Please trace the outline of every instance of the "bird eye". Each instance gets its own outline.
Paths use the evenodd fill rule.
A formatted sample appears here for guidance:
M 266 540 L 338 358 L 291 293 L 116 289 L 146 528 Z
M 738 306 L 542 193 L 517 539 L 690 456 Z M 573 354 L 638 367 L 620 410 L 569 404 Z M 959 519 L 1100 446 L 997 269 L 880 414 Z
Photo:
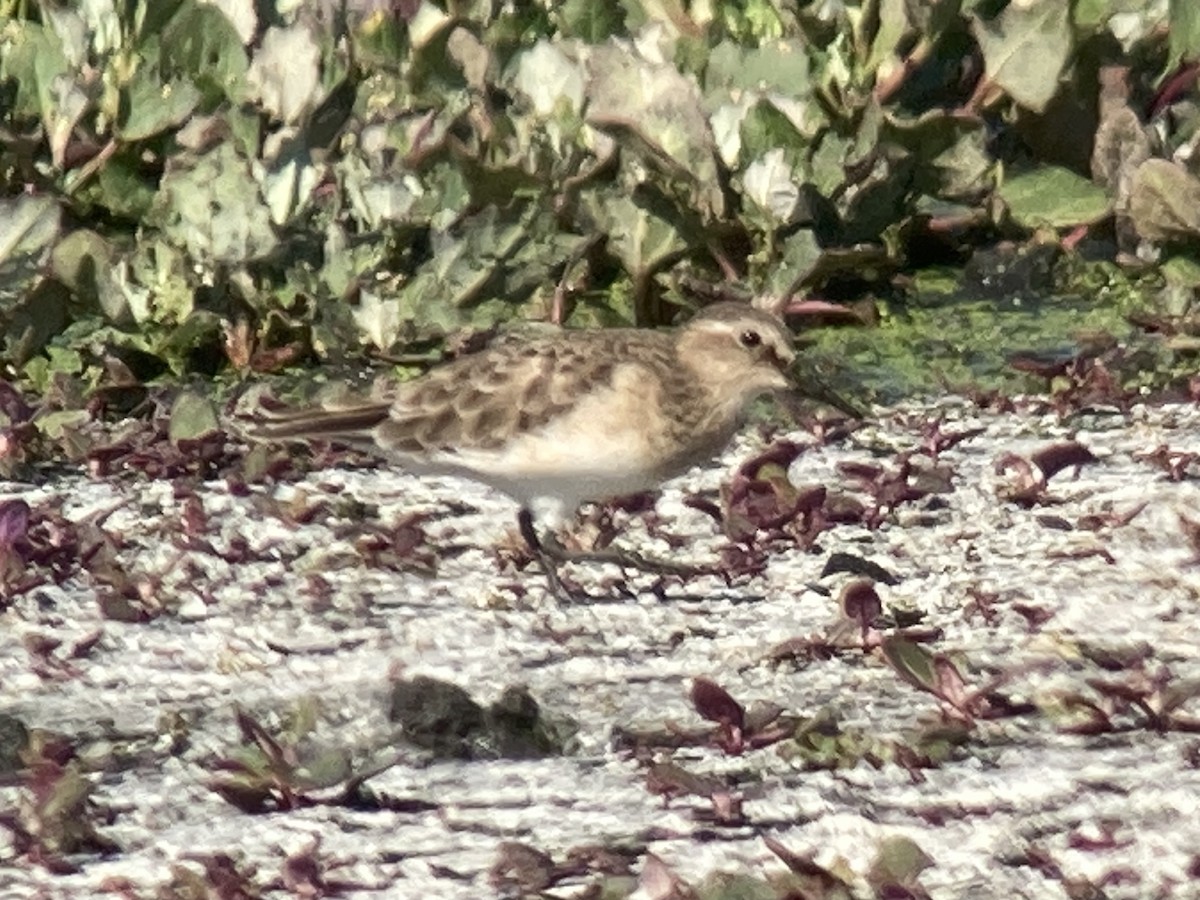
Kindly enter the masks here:
M 754 348 L 760 346 L 762 342 L 761 336 L 757 331 L 751 330 L 747 330 L 742 333 L 739 339 L 741 344 L 747 348 Z

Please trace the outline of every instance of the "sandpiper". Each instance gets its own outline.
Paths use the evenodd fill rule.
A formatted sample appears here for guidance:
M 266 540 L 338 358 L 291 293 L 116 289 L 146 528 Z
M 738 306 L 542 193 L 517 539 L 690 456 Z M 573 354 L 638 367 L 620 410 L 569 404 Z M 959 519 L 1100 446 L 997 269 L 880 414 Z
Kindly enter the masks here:
M 792 336 L 779 318 L 744 303 L 720 302 L 705 308 L 681 327 L 667 330 L 617 329 L 556 330 L 545 334 L 501 337 L 482 351 L 454 359 L 390 390 L 386 396 L 337 405 L 259 413 L 240 427 L 249 438 L 268 441 L 325 440 L 367 451 L 413 472 L 458 475 L 489 485 L 517 500 L 519 530 L 540 564 L 557 599 L 570 599 L 558 575 L 558 563 L 582 559 L 616 562 L 657 571 L 677 571 L 683 568 L 624 553 L 571 554 L 560 545 L 550 528 L 539 537 L 534 518 L 546 516 L 552 524 L 575 512 L 579 505 L 647 491 L 720 453 L 737 430 L 748 406 L 757 397 L 793 387 L 787 371 L 796 356 Z

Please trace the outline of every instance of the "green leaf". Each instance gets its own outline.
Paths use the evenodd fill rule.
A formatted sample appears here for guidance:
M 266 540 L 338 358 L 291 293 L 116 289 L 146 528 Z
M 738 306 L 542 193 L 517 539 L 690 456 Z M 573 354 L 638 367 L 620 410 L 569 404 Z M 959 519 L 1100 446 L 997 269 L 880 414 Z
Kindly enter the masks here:
M 1075 27 L 1086 30 L 1098 30 L 1106 25 L 1116 6 L 1115 0 L 1076 0 L 1074 5 L 1073 20 Z
M 45 118 L 55 106 L 52 91 L 56 79 L 69 73 L 70 65 L 52 29 L 30 22 L 21 22 L 8 29 L 3 36 L 7 39 L 0 47 L 0 80 L 13 82 L 15 88 L 13 108 L 19 116 Z
M 443 286 L 438 277 L 429 267 L 425 267 L 405 285 L 398 295 L 399 315 L 404 326 L 403 337 L 418 341 L 436 340 L 444 337 L 473 317 L 455 305 L 443 299 Z M 449 277 L 460 279 L 470 276 L 470 266 L 468 261 L 462 260 L 454 271 L 448 273 Z M 481 276 L 481 283 L 486 284 L 492 275 L 489 271 Z
M 342 747 L 323 747 L 306 755 L 297 774 L 300 784 L 307 789 L 331 788 L 343 782 L 352 775 L 352 765 L 349 751 Z
M 686 896 L 690 893 L 705 900 L 777 900 L 783 895 L 773 884 L 762 878 L 743 873 L 718 872 L 707 875 L 695 892 L 676 891 L 677 896 Z
M 673 224 L 648 209 L 637 204 L 630 197 L 605 194 L 595 197 L 596 206 L 594 211 L 602 230 L 609 235 L 609 248 L 620 260 L 626 271 L 636 280 L 646 277 L 659 269 L 687 248 L 686 242 Z
M 156 39 L 182 5 L 193 2 L 193 0 L 154 0 L 154 3 L 144 3 L 140 5 L 139 12 L 136 23 L 138 29 L 136 37 L 140 48 L 141 42 L 151 39 Z
M 740 135 L 740 158 L 753 159 L 778 148 L 786 152 L 790 165 L 799 166 L 803 164 L 803 151 L 808 141 L 807 136 L 798 129 L 796 120 L 788 116 L 773 102 L 765 99 L 748 108 L 741 122 Z
M 137 153 L 127 149 L 113 155 L 99 171 L 97 178 L 87 183 L 78 193 L 80 199 L 100 205 L 115 216 L 135 222 L 139 222 L 146 217 L 156 197 L 156 188 L 143 170 Z
M 217 7 L 194 0 L 185 0 L 163 29 L 161 37 L 161 60 L 163 73 L 168 81 L 189 81 L 200 90 L 206 102 L 214 104 L 223 100 L 240 101 L 245 89 L 243 82 L 249 63 L 239 35 L 231 22 Z
M 1193 60 L 1200 56 L 1200 5 L 1192 0 L 1170 0 L 1168 11 L 1170 59 L 1165 69 L 1169 70 L 1176 67 L 1184 60 Z
M 220 424 L 215 407 L 209 399 L 197 393 L 185 391 L 177 397 L 171 409 L 168 430 L 168 438 L 177 445 L 180 441 L 198 439 L 214 433 L 220 430 Z
M 67 32 L 73 32 L 71 40 L 75 45 L 69 55 L 77 65 L 87 61 L 89 51 L 95 57 L 104 57 L 120 49 L 123 37 L 122 28 L 129 17 L 118 11 L 114 0 L 79 0 L 68 7 L 62 6 L 58 7 L 48 4 L 43 9 L 43 13 L 56 28 L 65 46 L 68 41 Z
M 35 426 L 41 434 L 53 440 L 58 440 L 68 433 L 76 429 L 84 428 L 90 423 L 91 415 L 85 410 L 81 409 L 65 410 L 52 411 L 35 419 Z M 47 384 L 52 371 L 62 371 L 51 368 L 38 374 L 30 373 L 34 378 L 35 383 Z M 42 359 L 34 359 L 27 369 L 33 367 L 33 363 L 42 363 Z
M 907 8 L 910 4 L 903 0 L 878 0 L 878 10 L 877 15 L 878 27 L 871 42 L 870 52 L 864 63 L 865 71 L 874 75 L 886 61 L 900 62 L 896 59 L 897 48 L 903 38 L 908 34 L 910 26 L 907 16 Z
M 237 264 L 264 257 L 276 248 L 277 238 L 271 225 L 270 212 L 260 194 L 259 186 L 250 175 L 249 168 L 230 143 L 224 142 L 188 167 L 178 164 L 164 176 L 153 217 L 173 241 L 199 259 L 210 262 Z
M 747 167 L 742 179 L 744 195 L 766 214 L 769 229 L 791 224 L 800 208 L 800 190 L 794 179 L 792 170 L 782 149 L 775 148 Z
M 200 91 L 188 80 L 163 81 L 159 70 L 160 46 L 156 38 L 143 50 L 142 61 L 131 79 L 121 88 L 117 133 L 124 141 L 139 141 L 177 126 L 186 120 L 197 106 L 201 98 Z
M 1015 102 L 1035 112 L 1043 112 L 1058 90 L 1060 78 L 1072 52 L 1072 30 L 1070 26 L 1070 4 L 1057 0 L 1028 0 L 1010 4 L 995 18 L 985 20 L 972 15 L 972 29 L 984 56 L 987 77 L 1003 88 Z
M 1024 227 L 1031 228 L 1046 226 L 1061 228 L 1098 221 L 1106 216 L 1109 210 L 1109 198 L 1101 187 L 1065 169 L 1053 166 L 1043 166 L 1030 172 L 1006 180 L 996 193 L 1007 205 L 1011 217 Z
M 932 655 L 918 644 L 901 637 L 890 636 L 884 639 L 881 650 L 886 660 L 901 678 L 913 686 L 932 693 L 937 683 L 937 676 Z
M 578 254 L 589 238 L 581 235 L 564 232 L 551 203 L 537 203 L 522 219 L 521 241 L 505 257 L 502 296 L 515 300 L 525 298 L 549 285 L 553 285 L 561 275 L 564 264 L 572 260 L 581 265 Z
M 821 250 L 811 229 L 802 229 L 784 239 L 781 254 L 769 268 L 765 283 L 765 291 L 771 296 L 791 296 L 816 268 L 821 258 Z
M 695 79 L 680 72 L 673 64 L 657 63 L 622 45 L 611 43 L 593 48 L 586 63 L 588 71 L 586 121 L 599 128 L 635 135 L 646 148 L 644 154 L 657 169 L 666 168 L 671 175 L 685 178 L 695 187 L 692 200 L 703 216 L 717 218 L 724 215 L 724 195 L 720 185 L 713 138 Z M 624 153 L 641 148 L 625 143 Z
M 4 324 L 0 354 L 4 356 L 6 364 L 19 368 L 44 349 L 47 344 L 67 327 L 70 293 L 65 286 L 52 279 L 43 279 L 31 290 L 25 293 L 16 305 L 4 311 Z
M 1175 255 L 1166 260 L 1162 266 L 1162 272 L 1168 283 L 1192 289 L 1200 288 L 1200 261 L 1189 256 Z
M 227 324 L 227 320 L 208 310 L 196 310 L 186 317 L 183 321 L 160 340 L 154 350 L 170 367 L 177 375 L 186 372 L 188 356 L 202 346 L 219 346 L 223 335 L 223 326 Z
M 840 135 L 829 129 L 821 137 L 811 156 L 809 179 L 815 188 L 825 197 L 833 196 L 846 181 L 846 161 L 854 151 L 855 143 L 852 137 Z
M 421 221 L 439 230 L 448 229 L 465 214 L 472 204 L 472 198 L 461 167 L 447 163 L 436 165 L 420 182 L 421 193 L 414 197 L 413 206 L 405 220 L 411 221 Z
M 583 109 L 585 86 L 585 72 L 581 63 L 558 44 L 543 40 L 518 57 L 512 86 L 530 101 L 536 114 L 541 117 L 551 117 L 563 106 L 578 115 Z
M 363 290 L 360 296 L 358 305 L 353 314 L 354 321 L 362 333 L 363 337 L 379 350 L 388 351 L 399 338 L 404 321 L 400 301 L 396 299 L 385 299 L 376 293 Z
M 44 196 L 21 196 L 14 199 L 0 199 L 0 307 L 5 306 L 23 294 L 37 276 L 40 267 L 47 257 L 59 233 L 61 212 L 55 198 Z
M 784 25 L 778 4 L 769 0 L 743 0 L 737 3 L 722 3 L 714 5 L 714 10 L 722 29 L 744 43 L 755 44 L 771 39 L 777 39 L 783 34 Z
M 406 42 L 399 17 L 393 16 L 386 9 L 380 8 L 361 22 L 354 36 L 354 48 L 361 64 L 369 67 L 386 68 L 398 65 L 405 57 L 407 49 Z
M 491 205 L 448 231 L 433 233 L 430 256 L 393 296 L 366 295 L 353 315 L 357 331 L 378 347 L 389 347 L 399 339 L 418 341 L 438 338 L 466 324 L 483 329 L 512 314 L 512 307 L 543 287 L 584 238 L 557 233 L 553 211 L 536 206 L 515 207 L 503 212 Z
M 308 206 L 313 191 L 320 181 L 322 170 L 314 165 L 306 142 L 302 133 L 290 134 L 285 132 L 272 140 L 269 150 L 271 158 L 268 170 L 262 174 L 262 191 L 274 224 L 282 226 L 291 222 Z
M 297 24 L 287 28 L 269 27 L 247 73 L 246 81 L 250 94 L 277 120 L 287 123 L 294 123 L 320 103 L 323 93 L 320 78 L 321 51 L 308 26 Z
M 120 322 L 129 319 L 129 309 L 125 296 L 113 279 L 115 256 L 108 242 L 99 234 L 86 228 L 71 233 L 57 244 L 52 255 L 52 268 L 57 278 L 73 292 L 77 301 L 96 311 L 102 312 L 109 321 Z
M 351 244 L 344 229 L 338 223 L 330 223 L 325 230 L 322 255 L 324 263 L 314 279 L 317 292 L 336 297 L 345 296 L 362 273 L 378 269 L 386 250 L 382 242 L 367 242 Z M 311 276 L 311 271 L 306 267 L 299 267 L 288 280 L 302 288 L 306 287 L 307 275 Z
M 880 843 L 877 855 L 867 874 L 867 881 L 879 891 L 879 896 L 889 895 L 889 889 L 896 887 L 913 887 L 920 873 L 935 863 L 911 838 L 898 835 L 884 838 Z
M 1130 191 L 1130 214 L 1139 235 L 1146 239 L 1157 241 L 1188 240 L 1195 241 L 1200 237 L 1200 181 L 1176 163 L 1161 159 L 1151 159 L 1142 164 L 1135 173 Z
M 558 19 L 564 37 L 575 37 L 591 44 L 599 44 L 614 35 L 621 34 L 624 30 L 625 11 L 619 3 L 594 2 L 596 0 L 565 0 L 558 9 Z
M 841 240 L 848 243 L 879 242 L 888 226 L 901 218 L 909 206 L 912 181 L 912 161 L 904 159 L 898 161 L 877 158 L 869 175 L 851 191 L 847 191 L 835 204 L 842 218 Z
M 926 113 L 917 119 L 904 119 L 894 115 L 888 116 L 884 127 L 885 141 L 901 146 L 910 153 L 915 166 L 913 192 L 930 196 L 974 200 L 991 186 L 991 171 L 994 163 L 987 151 L 987 129 L 983 122 L 934 110 Z
M 443 302 L 456 306 L 465 305 L 479 299 L 479 289 L 486 283 L 523 236 L 522 223 L 503 219 L 499 210 L 493 206 L 485 209 L 462 224 L 459 228 L 435 234 L 432 239 L 432 259 L 422 270 L 432 275 L 441 289 Z
M 806 98 L 811 94 L 813 61 L 805 43 L 798 39 L 767 41 L 759 46 L 746 47 L 725 40 L 711 51 L 704 76 L 704 90 L 710 97 L 719 96 L 722 101 L 742 91 L 758 92 L 765 96 L 774 94 L 782 98 Z
M 72 68 L 77 69 L 87 61 L 89 48 L 88 33 L 88 25 L 77 11 L 68 7 L 48 4 L 43 13 L 45 23 L 56 37 L 60 48 Z
M 0 79 L 13 78 L 17 85 L 15 108 L 22 112 L 40 117 L 51 152 L 51 160 L 55 169 L 63 169 L 66 147 L 77 124 L 91 106 L 91 84 L 86 91 L 73 71 L 72 58 L 80 58 L 86 54 L 86 47 L 83 23 L 76 15 L 64 12 L 59 21 L 66 35 L 57 34 L 51 29 L 27 24 L 13 35 L 11 47 L 1 54 Z M 63 48 L 72 37 L 79 45 L 69 52 Z
M 177 126 L 189 117 L 200 100 L 200 93 L 190 82 L 178 81 L 167 84 L 155 83 L 147 79 L 133 84 L 128 89 L 121 108 L 129 111 L 119 120 L 117 132 L 124 141 L 142 140 Z
M 193 313 L 195 294 L 187 269 L 195 264 L 195 260 L 190 260 L 181 252 L 160 239 L 140 241 L 135 251 L 114 269 L 114 278 L 127 299 L 133 318 L 139 323 L 177 324 L 186 320 Z
M 722 160 L 729 166 L 735 167 L 739 159 L 754 159 L 777 147 L 784 147 L 794 168 L 802 163 L 799 151 L 827 124 L 826 117 L 812 97 L 811 56 L 800 41 L 774 41 L 748 51 L 726 40 L 711 52 L 704 75 L 705 97 L 708 106 L 715 110 L 709 118 Z

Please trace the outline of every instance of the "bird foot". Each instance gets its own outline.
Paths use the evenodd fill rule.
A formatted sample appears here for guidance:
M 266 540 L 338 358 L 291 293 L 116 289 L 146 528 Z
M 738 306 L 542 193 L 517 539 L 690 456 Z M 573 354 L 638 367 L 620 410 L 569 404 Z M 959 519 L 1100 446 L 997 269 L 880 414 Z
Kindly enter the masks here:
M 623 569 L 632 569 L 646 573 L 690 577 L 712 573 L 711 567 L 683 564 L 643 555 L 633 551 L 611 548 L 589 551 L 571 551 L 563 547 L 553 537 L 548 537 L 543 540 L 544 551 L 558 562 L 585 562 L 617 565 Z
M 711 567 L 689 565 L 645 556 L 636 552 L 612 548 L 590 551 L 572 551 L 564 547 L 552 533 L 547 532 L 544 537 L 537 534 L 530 511 L 522 509 L 518 517 L 520 533 L 545 574 L 551 593 L 561 602 L 578 602 L 581 598 L 580 594 L 567 588 L 558 572 L 558 567 L 565 563 L 596 563 L 616 565 L 623 569 L 630 569 L 653 574 L 677 576 L 683 578 L 714 573 Z M 585 594 L 583 598 L 592 599 Z

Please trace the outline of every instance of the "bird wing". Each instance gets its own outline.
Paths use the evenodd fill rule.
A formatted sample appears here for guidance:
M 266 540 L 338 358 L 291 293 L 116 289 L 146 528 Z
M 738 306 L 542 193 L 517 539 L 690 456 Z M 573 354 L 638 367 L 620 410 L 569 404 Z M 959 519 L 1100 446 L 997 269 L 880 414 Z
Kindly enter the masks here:
M 669 369 L 673 343 L 662 333 L 615 329 L 603 331 L 565 331 L 539 337 L 504 337 L 480 351 L 436 367 L 414 380 L 402 383 L 378 399 L 288 410 L 260 411 L 252 423 L 240 425 L 241 432 L 255 440 L 332 440 L 382 454 L 419 454 L 431 451 L 494 450 L 516 436 L 537 430 L 571 408 L 587 391 L 611 385 L 615 368 L 635 360 L 661 371 Z
M 644 343 L 645 333 L 608 331 L 603 333 L 566 331 L 539 338 L 505 338 L 483 350 L 434 369 L 416 380 L 398 386 L 387 419 L 376 429 L 376 438 L 386 450 L 411 453 L 434 450 L 495 449 L 517 435 L 534 431 L 569 409 L 587 389 L 609 384 L 618 361 L 628 358 L 629 342 Z

